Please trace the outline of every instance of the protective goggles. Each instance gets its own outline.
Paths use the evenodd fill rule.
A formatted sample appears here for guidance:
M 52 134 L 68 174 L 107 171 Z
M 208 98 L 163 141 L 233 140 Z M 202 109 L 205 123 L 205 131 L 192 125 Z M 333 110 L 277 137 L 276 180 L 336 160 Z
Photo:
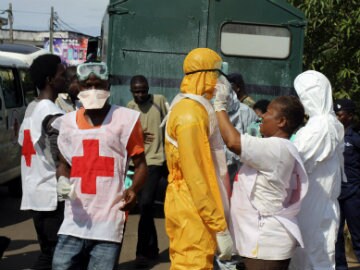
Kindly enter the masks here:
M 87 63 L 79 64 L 77 67 L 77 74 L 79 81 L 83 81 L 87 79 L 91 75 L 89 74 L 93 74 L 97 77 L 102 80 L 108 80 L 108 71 L 107 66 L 105 63 L 101 62 L 95 62 L 91 63 Z
M 219 72 L 219 73 L 227 78 L 228 70 L 228 63 L 226 62 L 222 62 L 221 67 L 220 69 L 205 69 L 193 71 L 186 73 L 186 75 L 188 75 L 200 72 Z

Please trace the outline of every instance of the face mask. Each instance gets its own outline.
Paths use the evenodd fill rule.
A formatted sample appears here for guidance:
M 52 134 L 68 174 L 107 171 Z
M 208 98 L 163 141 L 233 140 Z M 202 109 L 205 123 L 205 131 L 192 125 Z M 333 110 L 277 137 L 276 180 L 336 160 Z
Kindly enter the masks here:
M 110 92 L 106 90 L 91 89 L 89 90 L 81 91 L 78 95 L 78 97 L 80 101 L 85 109 L 99 109 L 103 108 L 106 102 L 110 95 Z

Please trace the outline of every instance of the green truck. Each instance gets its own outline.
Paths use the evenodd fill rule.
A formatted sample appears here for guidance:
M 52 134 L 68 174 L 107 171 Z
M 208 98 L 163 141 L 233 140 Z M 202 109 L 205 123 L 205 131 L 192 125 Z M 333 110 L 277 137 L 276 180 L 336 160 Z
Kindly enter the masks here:
M 178 93 L 181 81 L 184 75 L 182 65 L 184 59 L 188 52 L 197 47 L 208 47 L 219 53 L 225 62 L 229 62 L 229 73 L 238 72 L 243 75 L 247 90 L 254 99 L 266 98 L 270 99 L 275 96 L 293 94 L 293 80 L 302 70 L 302 59 L 304 35 L 306 23 L 303 13 L 283 0 L 140 0 L 110 0 L 106 15 L 104 19 L 102 33 L 102 60 L 107 62 L 112 77 L 111 102 L 115 104 L 125 105 L 132 97 L 129 89 L 129 81 L 133 75 L 141 74 L 149 78 L 150 92 L 165 95 L 169 101 Z

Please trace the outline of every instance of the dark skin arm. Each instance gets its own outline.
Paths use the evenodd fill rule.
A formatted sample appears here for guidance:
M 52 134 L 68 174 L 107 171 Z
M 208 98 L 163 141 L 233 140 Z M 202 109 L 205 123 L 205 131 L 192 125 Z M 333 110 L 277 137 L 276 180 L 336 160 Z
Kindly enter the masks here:
M 143 153 L 134 156 L 133 155 L 132 160 L 134 164 L 134 173 L 132 181 L 132 185 L 129 189 L 125 190 L 124 195 L 125 204 L 124 205 L 120 210 L 124 211 L 128 211 L 132 208 L 133 208 L 136 202 L 136 195 L 139 190 L 140 190 L 148 176 L 148 170 L 144 153 Z
M 217 111 L 216 114 L 220 131 L 223 139 L 228 149 L 238 155 L 242 154 L 241 153 L 241 135 L 234 127 L 231 123 L 229 119 L 228 114 L 224 111 Z
M 70 174 L 71 168 L 63 156 L 62 156 L 60 152 L 58 155 L 59 159 L 58 167 L 57 168 L 56 175 L 57 179 L 61 176 L 66 176 L 64 177 L 70 178 Z

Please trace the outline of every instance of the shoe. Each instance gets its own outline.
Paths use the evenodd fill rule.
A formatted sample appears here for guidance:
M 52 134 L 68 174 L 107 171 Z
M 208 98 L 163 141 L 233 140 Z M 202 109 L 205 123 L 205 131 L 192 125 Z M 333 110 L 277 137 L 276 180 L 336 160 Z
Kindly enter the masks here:
M 135 267 L 139 269 L 140 268 L 145 268 L 149 267 L 150 263 L 150 260 L 146 257 L 141 255 L 137 255 L 139 256 L 136 256 L 135 263 Z
M 9 245 L 11 240 L 10 239 L 10 238 L 2 236 L 0 236 L 0 260 L 2 257 L 4 252 L 7 248 Z

